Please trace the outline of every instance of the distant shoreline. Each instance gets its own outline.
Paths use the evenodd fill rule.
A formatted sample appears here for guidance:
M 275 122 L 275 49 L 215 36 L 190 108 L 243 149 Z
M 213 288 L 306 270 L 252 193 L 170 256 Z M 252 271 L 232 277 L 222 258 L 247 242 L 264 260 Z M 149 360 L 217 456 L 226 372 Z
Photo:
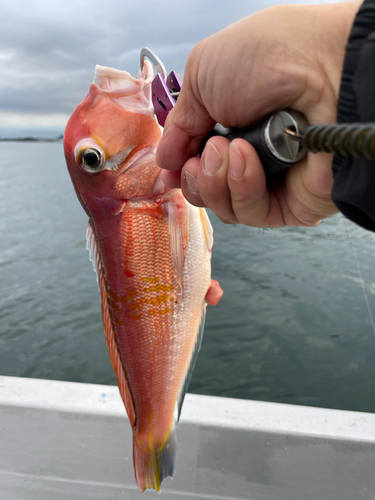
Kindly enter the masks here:
M 60 136 L 56 138 L 43 138 L 27 137 L 15 138 L 0 138 L 0 142 L 61 142 L 63 139 L 63 135 Z

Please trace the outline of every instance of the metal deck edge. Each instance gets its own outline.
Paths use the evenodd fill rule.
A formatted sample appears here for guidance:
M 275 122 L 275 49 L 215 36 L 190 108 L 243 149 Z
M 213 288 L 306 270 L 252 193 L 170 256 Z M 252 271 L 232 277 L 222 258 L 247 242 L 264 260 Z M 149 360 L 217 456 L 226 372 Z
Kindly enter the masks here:
M 375 414 L 274 403 L 187 394 L 181 416 L 181 424 L 236 428 L 249 431 L 280 433 L 285 434 L 369 442 L 375 442 Z M 0 408 L 16 406 L 31 409 L 105 415 L 127 418 L 117 387 L 91 384 L 0 376 Z

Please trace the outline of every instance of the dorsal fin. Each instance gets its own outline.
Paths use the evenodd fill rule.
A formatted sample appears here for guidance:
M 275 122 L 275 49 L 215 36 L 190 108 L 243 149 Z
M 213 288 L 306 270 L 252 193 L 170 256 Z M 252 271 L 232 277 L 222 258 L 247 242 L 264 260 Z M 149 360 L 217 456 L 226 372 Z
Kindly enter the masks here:
M 190 357 L 188 368 L 186 372 L 185 376 L 180 388 L 176 404 L 177 416 L 175 417 L 177 421 L 179 420 L 183 403 L 192 375 L 201 345 L 202 341 L 205 322 L 206 308 L 206 302 L 203 302 L 200 322 L 197 335 L 195 344 Z
M 111 363 L 115 372 L 120 393 L 128 415 L 131 426 L 133 427 L 135 422 L 135 415 L 133 402 L 126 378 L 113 329 L 109 311 L 107 296 L 105 285 L 104 274 L 99 252 L 97 246 L 94 233 L 90 221 L 89 221 L 86 234 L 87 245 L 90 255 L 90 260 L 92 261 L 98 284 L 100 294 L 104 332 L 107 346 L 109 352 Z

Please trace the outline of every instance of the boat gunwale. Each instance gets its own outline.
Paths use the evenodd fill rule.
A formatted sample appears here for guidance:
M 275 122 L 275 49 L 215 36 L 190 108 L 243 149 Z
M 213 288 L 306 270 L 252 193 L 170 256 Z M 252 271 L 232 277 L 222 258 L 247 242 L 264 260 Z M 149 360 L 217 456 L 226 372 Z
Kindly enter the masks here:
M 199 395 L 187 394 L 185 400 L 181 416 L 180 425 L 191 425 L 238 429 L 243 431 L 323 438 L 371 443 L 375 443 L 375 414 L 351 411 L 302 406 L 278 403 Z M 54 411 L 123 418 L 127 419 L 123 404 L 116 386 L 112 386 L 27 378 L 0 376 L 0 409 L 15 407 L 36 410 Z

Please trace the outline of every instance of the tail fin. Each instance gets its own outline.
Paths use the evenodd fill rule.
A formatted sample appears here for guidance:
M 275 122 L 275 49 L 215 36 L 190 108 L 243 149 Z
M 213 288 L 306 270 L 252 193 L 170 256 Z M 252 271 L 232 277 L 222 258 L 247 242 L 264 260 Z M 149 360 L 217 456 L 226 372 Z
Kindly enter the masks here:
M 148 488 L 152 488 L 160 492 L 160 486 L 163 479 L 167 477 L 173 477 L 175 469 L 176 451 L 176 441 L 175 426 L 174 423 L 166 441 L 158 447 L 154 447 L 153 445 L 141 440 L 135 435 L 133 438 L 133 456 L 135 475 L 138 487 L 141 492 Z

